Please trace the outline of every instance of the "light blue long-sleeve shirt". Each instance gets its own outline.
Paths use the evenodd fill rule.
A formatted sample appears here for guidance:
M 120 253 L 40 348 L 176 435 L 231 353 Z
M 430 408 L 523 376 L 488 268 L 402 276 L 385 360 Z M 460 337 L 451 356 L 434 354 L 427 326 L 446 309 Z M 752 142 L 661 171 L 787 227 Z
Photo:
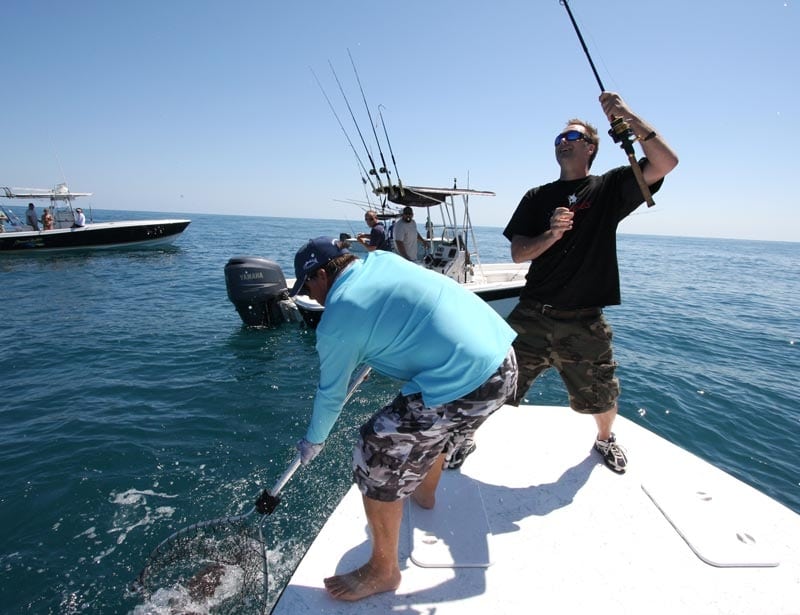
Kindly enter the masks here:
M 340 414 L 351 374 L 359 364 L 366 363 L 378 372 L 405 383 L 401 390 L 403 394 L 421 393 L 425 404 L 431 407 L 453 401 L 475 390 L 499 367 L 506 355 L 516 334 L 495 311 L 476 295 L 445 276 L 422 268 L 392 253 L 375 250 L 362 261 L 355 261 L 339 275 L 327 295 L 324 313 L 317 329 L 317 349 L 320 359 L 320 381 L 306 438 L 313 443 L 323 443 Z

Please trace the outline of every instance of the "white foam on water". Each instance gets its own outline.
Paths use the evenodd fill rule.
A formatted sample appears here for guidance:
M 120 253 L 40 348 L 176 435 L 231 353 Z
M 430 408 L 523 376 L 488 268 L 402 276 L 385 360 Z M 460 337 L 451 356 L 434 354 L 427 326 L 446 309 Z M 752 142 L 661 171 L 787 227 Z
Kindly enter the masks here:
M 112 492 L 111 496 L 112 498 L 111 502 L 115 504 L 124 505 L 134 505 L 140 503 L 146 503 L 146 496 L 169 498 L 178 498 L 177 494 L 158 493 L 152 490 L 142 490 L 130 489 L 119 494 Z
M 120 493 L 112 492 L 109 501 L 119 507 L 115 512 L 111 528 L 106 531 L 107 534 L 117 534 L 116 545 L 108 548 L 91 558 L 94 563 L 98 563 L 114 551 L 116 547 L 124 542 L 129 534 L 137 528 L 152 525 L 162 519 L 171 517 L 175 512 L 175 508 L 170 506 L 160 506 L 152 508 L 148 504 L 148 498 L 162 498 L 173 499 L 179 497 L 176 495 L 148 490 L 129 489 Z M 77 536 L 85 536 L 91 539 L 96 538 L 96 527 L 91 527 Z
M 231 565 L 222 565 L 222 574 L 219 578 L 212 595 L 203 597 L 193 596 L 191 591 L 182 584 L 177 584 L 170 588 L 160 588 L 150 596 L 148 600 L 133 609 L 132 615 L 175 615 L 181 613 L 190 613 L 200 615 L 210 614 L 214 608 L 240 593 L 244 582 L 244 572 L 239 566 Z
M 96 529 L 93 525 L 77 535 L 73 538 L 78 538 L 82 536 L 86 536 L 87 538 L 92 539 L 96 538 L 97 534 L 96 533 Z

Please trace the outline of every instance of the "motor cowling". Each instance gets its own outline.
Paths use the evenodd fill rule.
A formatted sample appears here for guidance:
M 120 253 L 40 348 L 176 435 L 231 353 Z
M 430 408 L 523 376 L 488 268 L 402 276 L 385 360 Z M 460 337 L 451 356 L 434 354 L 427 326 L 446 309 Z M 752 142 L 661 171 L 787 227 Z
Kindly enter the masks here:
M 225 274 L 227 294 L 245 324 L 249 326 L 273 326 L 296 319 L 291 313 L 292 308 L 296 313 L 296 308 L 290 298 L 286 281 L 280 266 L 273 261 L 259 257 L 249 256 L 239 256 L 230 258 L 225 267 Z

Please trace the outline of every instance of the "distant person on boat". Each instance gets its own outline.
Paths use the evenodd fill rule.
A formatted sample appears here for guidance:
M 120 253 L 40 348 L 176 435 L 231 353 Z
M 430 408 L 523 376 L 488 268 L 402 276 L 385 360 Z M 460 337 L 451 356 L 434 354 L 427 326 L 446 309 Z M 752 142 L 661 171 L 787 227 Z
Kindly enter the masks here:
M 39 225 L 38 218 L 35 207 L 33 203 L 29 203 L 28 208 L 26 212 L 26 221 L 28 225 L 32 226 L 34 231 L 39 231 Z
M 391 251 L 391 245 L 384 224 L 380 221 L 376 212 L 371 210 L 365 213 L 365 221 L 371 230 L 369 234 L 363 233 L 359 233 L 357 237 L 358 242 L 360 243 L 370 252 L 377 250 L 382 250 Z
M 76 208 L 75 211 L 74 221 L 71 228 L 79 228 L 84 227 L 86 223 L 84 214 L 82 208 Z
M 414 212 L 412 207 L 407 206 L 403 209 L 401 220 L 397 221 L 394 226 L 393 238 L 395 251 L 400 255 L 406 259 L 413 262 L 417 262 L 417 242 L 425 243 L 420 235 L 413 217 Z
M 565 383 L 571 408 L 577 412 L 594 415 L 598 432 L 594 446 L 610 469 L 618 473 L 626 472 L 627 454 L 617 442 L 612 426 L 617 415 L 620 389 L 612 353 L 612 330 L 601 312 L 604 306 L 620 304 L 620 288 L 616 249 L 616 226 L 645 200 L 631 166 L 620 166 L 600 175 L 590 175 L 590 169 L 599 148 L 599 136 L 596 128 L 584 120 L 571 119 L 555 140 L 555 157 L 560 169 L 560 179 L 529 190 L 523 197 L 503 233 L 511 242 L 511 255 L 514 263 L 532 261 L 519 302 L 507 320 L 518 333 L 514 346 L 519 361 L 520 377 L 515 403 L 519 404 L 537 377 L 550 367 L 556 367 Z M 641 144 L 645 157 L 639 163 L 646 183 L 653 193 L 660 188 L 664 177 L 678 164 L 677 155 L 651 125 L 633 112 L 617 93 L 603 92 L 599 100 L 607 119 L 624 118 Z
M 43 230 L 47 231 L 48 230 L 54 230 L 54 219 L 51 212 L 48 208 L 45 208 L 41 218 Z
M 353 457 L 354 480 L 361 491 L 372 540 L 372 555 L 364 567 L 325 579 L 325 586 L 333 597 L 344 600 L 357 600 L 373 594 L 397 589 L 401 579 L 398 557 L 398 544 L 404 499 L 410 496 L 420 507 L 433 508 L 436 490 L 447 455 L 472 439 L 477 428 L 515 393 L 517 370 L 512 343 L 515 333 L 492 308 L 474 294 L 447 277 L 412 264 L 392 252 L 375 251 L 360 260 L 331 238 L 321 237 L 307 242 L 295 255 L 296 282 L 290 294 L 304 293 L 326 307 L 316 330 L 316 345 L 320 360 L 320 378 L 308 431 L 297 446 L 304 466 L 319 454 L 341 410 L 352 372 L 365 363 L 386 376 L 405 383 L 394 400 L 380 409 L 362 426 Z

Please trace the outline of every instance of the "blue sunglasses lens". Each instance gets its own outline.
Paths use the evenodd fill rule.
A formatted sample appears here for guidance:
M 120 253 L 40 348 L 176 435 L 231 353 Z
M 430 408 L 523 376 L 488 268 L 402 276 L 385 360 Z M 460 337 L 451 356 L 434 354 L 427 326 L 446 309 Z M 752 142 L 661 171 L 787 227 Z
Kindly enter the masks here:
M 573 142 L 579 140 L 584 139 L 588 142 L 591 142 L 589 138 L 583 133 L 579 131 L 575 130 L 571 130 L 560 134 L 556 137 L 555 142 L 555 146 L 560 145 L 565 139 L 569 142 Z

